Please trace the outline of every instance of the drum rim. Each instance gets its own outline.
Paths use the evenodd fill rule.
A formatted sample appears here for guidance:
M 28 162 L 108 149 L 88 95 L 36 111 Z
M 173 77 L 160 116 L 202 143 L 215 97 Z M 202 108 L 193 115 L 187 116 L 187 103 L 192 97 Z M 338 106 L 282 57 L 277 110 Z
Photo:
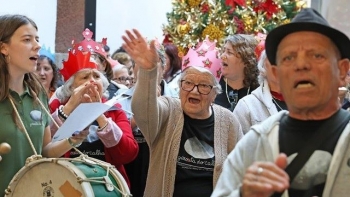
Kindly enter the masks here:
M 27 172 L 35 166 L 41 163 L 55 163 L 60 165 L 66 168 L 73 173 L 76 178 L 80 178 L 87 179 L 86 175 L 76 166 L 71 161 L 78 161 L 89 165 L 88 161 L 92 161 L 98 165 L 99 163 L 101 167 L 107 171 L 107 165 L 110 169 L 109 168 L 109 172 L 116 182 L 118 186 L 122 196 L 131 196 L 129 188 L 124 178 L 118 170 L 112 165 L 106 162 L 94 158 L 86 157 L 84 159 L 70 158 L 41 158 L 27 163 L 14 175 L 6 189 L 5 197 L 11 197 L 13 194 L 19 182 L 20 178 L 24 176 Z M 83 182 L 79 184 L 81 185 L 84 196 L 90 196 L 94 193 L 90 183 L 88 182 Z M 89 191 L 90 193 L 86 192 Z

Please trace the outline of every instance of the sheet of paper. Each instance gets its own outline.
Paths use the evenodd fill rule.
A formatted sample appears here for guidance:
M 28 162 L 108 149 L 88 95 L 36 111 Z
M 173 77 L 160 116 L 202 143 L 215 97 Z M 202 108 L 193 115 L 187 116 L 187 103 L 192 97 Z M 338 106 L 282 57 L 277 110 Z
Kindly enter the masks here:
M 118 101 L 125 99 L 126 98 L 121 95 L 119 96 L 113 97 L 113 98 L 104 103 L 83 103 L 78 106 L 68 117 L 66 120 L 57 131 L 53 137 L 52 141 L 55 142 L 72 136 L 73 133 L 77 131 L 81 131 L 88 127 L 93 121 L 97 119 L 98 115 L 99 116 L 115 105 Z

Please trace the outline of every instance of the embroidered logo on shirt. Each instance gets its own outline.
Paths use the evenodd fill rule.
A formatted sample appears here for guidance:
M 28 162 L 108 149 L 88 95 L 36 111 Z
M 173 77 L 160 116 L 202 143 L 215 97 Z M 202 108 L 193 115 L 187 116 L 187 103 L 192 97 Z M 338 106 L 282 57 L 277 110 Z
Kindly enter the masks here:
M 42 125 L 42 112 L 38 110 L 32 110 L 30 113 L 30 115 L 31 119 L 35 122 L 31 122 L 30 125 L 31 126 L 38 126 Z

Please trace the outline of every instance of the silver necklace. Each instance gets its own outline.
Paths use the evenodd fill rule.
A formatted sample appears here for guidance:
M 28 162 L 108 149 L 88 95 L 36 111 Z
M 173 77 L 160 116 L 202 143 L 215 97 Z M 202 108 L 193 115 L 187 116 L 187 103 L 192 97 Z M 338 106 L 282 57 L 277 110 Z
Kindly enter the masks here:
M 225 78 L 225 84 L 226 86 L 225 91 L 228 102 L 231 103 L 231 100 L 229 98 L 227 88 L 228 90 L 227 86 L 228 88 L 227 78 Z M 250 88 L 250 86 L 247 91 L 247 96 L 249 94 Z M 238 95 L 238 92 L 237 93 Z

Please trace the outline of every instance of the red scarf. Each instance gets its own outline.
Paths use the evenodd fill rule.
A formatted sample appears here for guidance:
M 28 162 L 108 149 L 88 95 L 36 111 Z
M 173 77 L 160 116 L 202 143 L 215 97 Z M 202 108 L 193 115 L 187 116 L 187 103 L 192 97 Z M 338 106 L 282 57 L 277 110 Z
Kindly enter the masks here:
M 284 101 L 283 95 L 282 94 L 277 92 L 271 91 L 272 96 L 275 100 L 276 99 L 280 101 Z

